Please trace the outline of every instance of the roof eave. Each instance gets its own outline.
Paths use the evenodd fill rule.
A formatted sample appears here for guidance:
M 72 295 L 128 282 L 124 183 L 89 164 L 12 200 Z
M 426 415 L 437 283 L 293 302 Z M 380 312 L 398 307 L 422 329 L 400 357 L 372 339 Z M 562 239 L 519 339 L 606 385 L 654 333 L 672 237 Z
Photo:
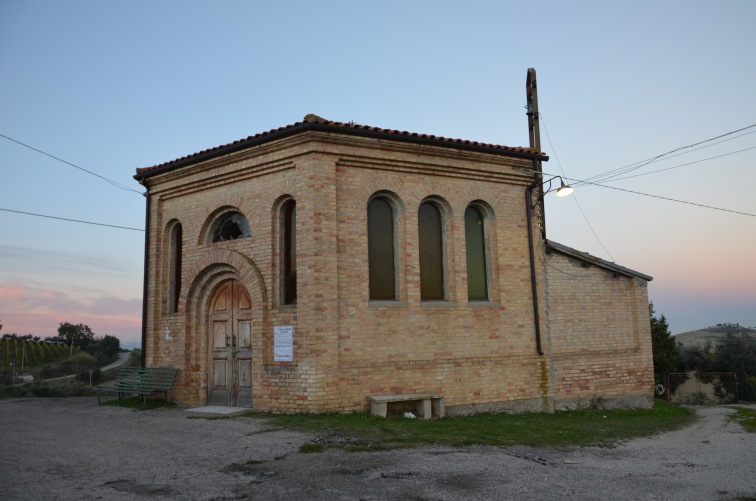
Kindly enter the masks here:
M 483 144 L 476 144 L 463 140 L 453 140 L 412 133 L 389 132 L 319 123 L 300 122 L 262 135 L 241 140 L 181 159 L 169 162 L 162 166 L 153 169 L 149 168 L 143 172 L 137 173 L 133 178 L 140 182 L 147 178 L 242 150 L 309 131 L 323 132 L 418 144 L 485 153 L 503 156 L 533 160 L 547 161 L 549 157 L 542 153 L 499 148 Z
M 184 158 L 169 162 L 159 167 L 153 169 L 148 167 L 144 172 L 138 173 L 133 178 L 140 182 L 146 178 L 205 161 L 252 147 L 272 141 L 285 138 L 305 131 L 310 129 L 311 124 L 305 123 L 299 123 L 287 128 L 279 129 L 259 137 L 251 137 L 189 156 Z
M 649 282 L 653 280 L 653 277 L 625 267 L 616 264 L 577 250 L 550 240 L 544 240 L 548 250 L 549 249 L 588 263 L 628 277 L 636 277 Z

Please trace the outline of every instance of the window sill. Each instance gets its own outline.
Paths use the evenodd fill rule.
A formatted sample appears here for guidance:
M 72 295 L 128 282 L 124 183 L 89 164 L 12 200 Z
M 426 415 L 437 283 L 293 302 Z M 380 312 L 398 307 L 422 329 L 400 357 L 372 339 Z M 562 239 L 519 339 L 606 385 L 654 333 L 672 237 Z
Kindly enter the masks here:
M 369 307 L 407 307 L 407 301 L 391 300 L 369 300 Z
M 452 301 L 438 300 L 439 301 L 429 300 L 421 301 L 421 307 L 456 307 L 457 303 Z
M 501 303 L 496 301 L 469 301 L 467 306 L 474 307 L 501 307 Z

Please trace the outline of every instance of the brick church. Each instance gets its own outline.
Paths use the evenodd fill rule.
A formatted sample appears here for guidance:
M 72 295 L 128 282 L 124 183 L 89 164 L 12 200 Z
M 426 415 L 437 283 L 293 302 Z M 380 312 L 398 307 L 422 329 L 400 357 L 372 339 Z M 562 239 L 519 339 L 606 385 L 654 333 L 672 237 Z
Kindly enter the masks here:
M 169 366 L 181 369 L 171 399 L 182 405 L 222 405 L 280 412 L 350 412 L 367 410 L 370 395 L 442 394 L 447 414 L 528 410 L 543 411 L 590 406 L 649 406 L 652 397 L 653 375 L 647 284 L 651 277 L 545 239 L 542 162 L 549 159 L 536 148 L 503 146 L 331 121 L 310 114 L 299 122 L 138 171 L 135 177 L 147 190 L 147 223 L 143 347 L 145 366 Z

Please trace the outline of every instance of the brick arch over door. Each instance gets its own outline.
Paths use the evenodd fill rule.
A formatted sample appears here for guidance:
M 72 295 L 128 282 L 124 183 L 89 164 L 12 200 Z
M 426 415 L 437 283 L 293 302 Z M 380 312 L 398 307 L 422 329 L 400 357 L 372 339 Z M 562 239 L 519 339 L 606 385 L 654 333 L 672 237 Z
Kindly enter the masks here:
M 186 324 L 184 374 L 188 379 L 183 383 L 191 386 L 198 393 L 200 402 L 206 402 L 209 369 L 208 364 L 209 340 L 210 334 L 208 330 L 209 319 L 208 312 L 213 295 L 223 283 L 232 280 L 238 281 L 246 290 L 252 305 L 253 368 L 253 380 L 259 381 L 259 374 L 265 361 L 265 356 L 272 351 L 272 341 L 268 326 L 268 317 L 269 301 L 267 289 L 259 269 L 252 260 L 237 252 L 224 249 L 211 249 L 200 262 L 195 262 L 187 274 L 189 286 L 187 293 Z

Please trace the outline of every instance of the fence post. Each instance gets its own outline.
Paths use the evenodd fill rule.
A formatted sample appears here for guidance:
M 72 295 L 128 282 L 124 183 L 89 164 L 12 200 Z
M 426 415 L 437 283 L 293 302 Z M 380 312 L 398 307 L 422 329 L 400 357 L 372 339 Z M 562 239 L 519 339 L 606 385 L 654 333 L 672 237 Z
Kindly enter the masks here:
M 669 373 L 666 373 L 664 376 L 665 391 L 666 401 L 669 402 L 671 397 L 670 393 L 669 382 L 670 380 Z

